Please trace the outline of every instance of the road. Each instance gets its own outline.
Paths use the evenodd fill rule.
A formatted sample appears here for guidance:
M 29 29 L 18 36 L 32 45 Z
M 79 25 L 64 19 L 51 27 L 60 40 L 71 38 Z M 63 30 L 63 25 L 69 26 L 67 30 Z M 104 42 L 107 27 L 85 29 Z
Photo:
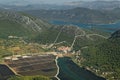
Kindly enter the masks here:
M 102 38 L 106 39 L 108 38 L 104 36 L 99 34 L 90 34 L 86 35 L 86 37 L 92 40 L 94 40 L 89 36 L 98 36 Z
M 58 78 L 60 68 L 59 68 L 58 63 L 57 59 L 58 61 L 58 55 L 55 60 L 57 68 L 57 72 L 55 76 L 57 79 L 58 80 L 60 80 L 59 76 Z

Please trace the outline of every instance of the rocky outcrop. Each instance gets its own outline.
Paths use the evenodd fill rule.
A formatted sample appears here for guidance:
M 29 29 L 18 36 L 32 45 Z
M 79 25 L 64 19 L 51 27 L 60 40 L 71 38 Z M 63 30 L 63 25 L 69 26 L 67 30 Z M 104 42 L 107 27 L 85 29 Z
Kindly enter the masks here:
M 11 11 L 6 11 L 2 10 L 0 13 L 0 19 L 3 20 L 8 20 L 16 22 L 22 25 L 26 28 L 30 29 L 34 31 L 40 32 L 41 31 L 43 26 L 45 26 L 46 23 L 43 21 L 35 18 L 29 17 L 19 13 Z M 36 21 L 37 21 L 37 22 L 36 23 Z M 38 25 L 38 23 L 39 23 L 39 24 Z

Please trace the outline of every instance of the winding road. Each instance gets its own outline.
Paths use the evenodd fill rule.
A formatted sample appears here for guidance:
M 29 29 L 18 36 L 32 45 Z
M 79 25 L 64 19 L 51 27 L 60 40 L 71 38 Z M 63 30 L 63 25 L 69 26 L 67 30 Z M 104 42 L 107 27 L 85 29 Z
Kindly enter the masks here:
M 86 35 L 86 37 L 92 40 L 94 40 L 89 36 L 98 36 L 102 38 L 106 39 L 108 38 L 104 36 L 99 34 L 90 34 Z
M 58 78 L 60 68 L 59 68 L 58 63 L 57 59 L 58 61 L 58 55 L 55 60 L 57 68 L 57 72 L 55 76 L 57 79 L 58 80 L 60 80 L 59 76 Z

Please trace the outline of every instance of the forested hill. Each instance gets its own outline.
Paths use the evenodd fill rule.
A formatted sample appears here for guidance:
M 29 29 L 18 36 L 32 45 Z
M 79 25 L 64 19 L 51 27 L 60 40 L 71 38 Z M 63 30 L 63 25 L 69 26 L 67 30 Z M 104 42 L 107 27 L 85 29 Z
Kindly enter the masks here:
M 25 12 L 33 15 L 43 19 L 50 20 L 57 20 L 70 22 L 89 23 L 103 23 L 101 24 L 106 23 L 113 23 L 119 20 L 120 20 L 119 10 L 115 11 L 117 10 L 106 11 L 102 10 L 95 10 L 84 8 L 77 7 L 77 8 L 65 10 L 35 10 L 25 11 Z
M 119 80 L 120 78 L 120 35 L 119 37 L 120 33 L 120 30 L 119 30 L 115 32 L 110 36 L 112 37 L 106 40 L 101 42 L 101 43 L 94 46 L 89 47 L 88 49 L 84 49 L 83 52 L 84 59 L 85 59 L 83 63 L 81 63 L 85 66 L 88 66 L 92 71 L 104 77 L 109 80 Z

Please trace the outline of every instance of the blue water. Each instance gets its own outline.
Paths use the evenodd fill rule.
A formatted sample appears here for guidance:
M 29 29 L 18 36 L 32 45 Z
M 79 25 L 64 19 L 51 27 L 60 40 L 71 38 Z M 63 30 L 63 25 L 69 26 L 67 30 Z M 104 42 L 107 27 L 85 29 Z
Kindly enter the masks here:
M 60 68 L 60 72 L 58 76 L 61 80 L 107 80 L 103 78 L 98 76 L 91 72 L 87 70 L 80 67 L 76 64 L 69 58 L 67 57 L 63 57 L 65 58 L 59 58 L 58 60 L 58 64 Z
M 56 25 L 72 25 L 79 26 L 79 27 L 88 29 L 92 28 L 96 28 L 106 32 L 110 32 L 111 33 L 119 29 L 120 29 L 120 22 L 118 22 L 111 24 L 88 24 L 80 23 L 68 22 L 62 21 L 54 20 L 49 22 Z

